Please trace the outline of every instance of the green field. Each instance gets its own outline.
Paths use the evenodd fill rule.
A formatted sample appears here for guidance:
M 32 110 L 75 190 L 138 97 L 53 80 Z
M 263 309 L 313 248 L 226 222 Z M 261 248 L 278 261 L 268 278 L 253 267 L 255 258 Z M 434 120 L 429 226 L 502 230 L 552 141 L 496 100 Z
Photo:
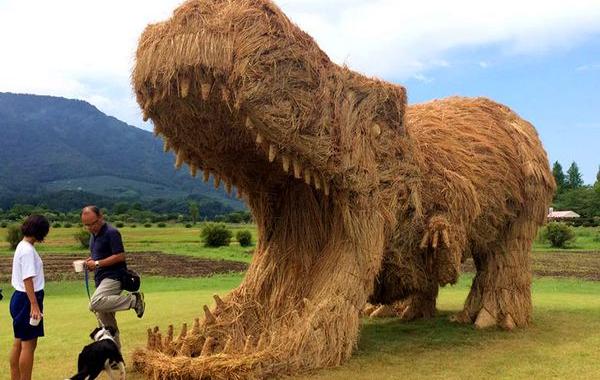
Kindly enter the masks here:
M 201 223 L 189 229 L 180 224 L 171 224 L 164 228 L 152 227 L 146 228 L 139 224 L 136 228 L 127 227 L 121 228 L 126 250 L 131 251 L 158 251 L 166 253 L 175 253 L 215 259 L 225 259 L 249 262 L 250 257 L 247 253 L 249 249 L 240 247 L 235 241 L 229 246 L 216 249 L 210 249 L 202 247 L 200 236 Z M 38 246 L 38 251 L 43 252 L 63 253 L 86 252 L 73 240 L 73 235 L 78 231 L 78 227 L 71 228 L 52 228 L 46 242 Z M 600 251 L 600 227 L 593 228 L 587 227 L 575 227 L 576 241 L 562 251 L 576 251 L 580 250 L 593 251 Z M 12 255 L 12 251 L 4 238 L 6 232 L 6 228 L 0 228 L 0 255 Z M 248 229 L 252 232 L 254 241 L 256 241 L 256 229 L 254 225 L 228 225 L 233 232 L 242 229 Z M 536 241 L 533 247 L 533 251 L 558 251 L 547 243 Z
M 442 289 L 439 299 L 440 314 L 434 319 L 404 324 L 394 319 L 365 320 L 356 352 L 342 367 L 317 371 L 299 377 L 305 379 L 432 379 L 531 378 L 542 379 L 555 378 L 600 379 L 600 282 L 551 278 L 537 278 L 533 285 L 534 321 L 532 327 L 508 333 L 496 330 L 476 331 L 472 327 L 450 324 L 448 316 L 460 310 L 469 289 L 471 275 L 465 274 L 457 285 Z M 169 324 L 189 323 L 198 316 L 204 303 L 211 304 L 214 292 L 223 295 L 239 284 L 242 274 L 187 279 L 175 278 L 145 277 L 143 286 L 148 304 L 147 313 L 141 321 L 131 312 L 119 313 L 125 357 L 128 361 L 134 348 L 145 344 L 146 329 L 158 324 L 163 329 Z M 36 360 L 34 379 L 61 379 L 74 373 L 78 353 L 89 340 L 88 335 L 95 322 L 94 317 L 87 310 L 87 298 L 82 281 L 48 282 L 46 289 L 45 315 L 46 337 L 40 339 Z M 228 247 L 210 249 L 202 247 L 199 236 L 199 227 L 170 226 L 166 228 L 125 227 L 121 229 L 128 251 L 160 251 L 171 254 L 182 254 L 209 258 L 250 261 L 249 248 L 243 248 L 234 242 Z M 593 271 L 597 264 L 594 254 L 580 255 L 565 250 L 553 254 L 561 260 L 554 260 L 552 253 L 538 252 L 533 256 L 551 260 L 540 261 L 541 268 L 567 264 L 576 268 L 585 267 Z M 72 238 L 77 228 L 52 229 L 47 242 L 38 246 L 41 252 L 69 253 L 86 251 L 77 246 Z M 7 358 L 12 338 L 11 320 L 8 311 L 9 284 L 0 284 L 6 291 L 0 318 L 0 356 Z M 600 251 L 600 243 L 593 241 L 597 229 L 578 229 L 578 249 Z M 0 255 L 13 255 L 6 242 L 0 242 Z M 0 360 L 0 374 L 8 372 L 8 359 Z M 235 229 L 250 228 L 255 233 L 253 226 L 231 226 Z M 143 379 L 140 375 L 130 374 L 129 379 Z M 536 244 L 536 250 L 543 251 L 545 247 Z M 0 237 L 5 234 L 0 228 Z
M 172 254 L 181 254 L 213 259 L 222 259 L 249 262 L 251 257 L 248 253 L 253 247 L 240 247 L 234 239 L 229 247 L 211 248 L 203 247 L 200 237 L 200 223 L 191 228 L 186 228 L 182 225 L 169 225 L 165 228 L 152 227 L 148 228 L 141 226 L 134 228 L 128 227 L 120 228 L 125 246 L 126 251 L 135 252 L 146 251 L 161 252 Z M 72 236 L 79 230 L 78 226 L 71 228 L 51 228 L 49 235 L 43 244 L 36 245 L 36 249 L 41 253 L 45 252 L 60 253 L 69 253 L 80 252 L 85 255 L 88 250 L 81 248 Z M 12 255 L 13 253 L 5 239 L 6 229 L 0 228 L 0 255 Z M 256 228 L 252 225 L 238 225 L 229 225 L 235 236 L 235 232 L 242 229 L 249 229 L 253 235 L 253 241 L 256 242 Z
M 343 367 L 318 371 L 302 377 L 308 379 L 426 379 L 533 378 L 543 379 L 556 378 L 592 379 L 600 376 L 600 283 L 573 280 L 537 279 L 533 288 L 535 310 L 533 326 L 509 333 L 495 330 L 478 332 L 471 327 L 455 325 L 448 322 L 448 315 L 460 309 L 468 290 L 470 280 L 465 277 L 456 286 L 443 289 L 439 299 L 440 315 L 432 320 L 409 323 L 402 323 L 392 319 L 379 320 L 375 322 L 364 320 L 362 332 L 355 355 Z M 94 325 L 94 317 L 86 310 L 87 300 L 82 283 L 78 282 L 48 283 L 45 307 L 46 337 L 40 339 L 36 360 L 34 379 L 61 379 L 74 372 L 79 351 L 90 340 L 87 336 Z M 170 323 L 179 324 L 192 321 L 200 312 L 202 305 L 211 302 L 211 295 L 215 293 L 224 294 L 241 282 L 240 274 L 209 278 L 181 279 L 148 278 L 144 284 L 148 306 L 147 313 L 141 321 L 131 312 L 119 313 L 125 357 L 129 360 L 131 351 L 137 346 L 145 344 L 146 328 L 157 324 L 164 328 Z M 4 299 L 4 311 L 0 313 L 0 345 L 2 358 L 7 357 L 12 335 L 8 304 Z M 7 373 L 9 363 L 4 359 L 0 364 L 0 373 Z M 139 375 L 130 374 L 129 379 L 142 379 Z

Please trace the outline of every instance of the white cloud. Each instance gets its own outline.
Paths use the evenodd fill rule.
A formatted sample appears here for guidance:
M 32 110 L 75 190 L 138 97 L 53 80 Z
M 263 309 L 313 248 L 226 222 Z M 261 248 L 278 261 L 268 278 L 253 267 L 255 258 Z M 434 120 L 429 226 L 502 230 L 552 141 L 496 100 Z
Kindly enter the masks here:
M 576 68 L 576 71 L 589 71 L 600 70 L 600 64 L 584 64 L 586 65 L 582 65 Z
M 459 0 L 449 1 L 422 0 L 416 1 L 378 0 L 275 0 L 292 19 L 313 36 L 334 61 L 347 64 L 354 69 L 379 77 L 401 79 L 428 77 L 424 74 L 430 68 L 449 66 L 448 53 L 454 49 L 496 46 L 508 54 L 541 54 L 556 48 L 567 49 L 600 31 L 600 0 L 575 0 L 569 3 L 563 0 L 531 1 L 514 0 L 492 1 Z M 0 91 L 39 93 L 87 99 L 104 111 L 136 125 L 142 125 L 139 112 L 131 94 L 129 79 L 137 39 L 147 23 L 167 18 L 180 0 L 77 0 L 0 0 L 0 45 L 3 49 L 0 64 Z

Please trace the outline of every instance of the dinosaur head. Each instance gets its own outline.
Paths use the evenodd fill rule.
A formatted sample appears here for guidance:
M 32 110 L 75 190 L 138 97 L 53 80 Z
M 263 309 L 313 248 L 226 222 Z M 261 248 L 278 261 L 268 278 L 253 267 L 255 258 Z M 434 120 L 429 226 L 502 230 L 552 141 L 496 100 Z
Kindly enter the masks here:
M 156 133 L 164 136 L 166 148 L 177 153 L 176 167 L 187 162 L 193 175 L 200 169 L 229 186 L 234 185 L 247 196 L 252 208 L 272 208 L 273 199 L 285 198 L 284 194 L 294 194 L 295 199 L 312 199 L 319 204 L 344 193 L 376 198 L 378 191 L 395 180 L 392 167 L 402 154 L 401 143 L 406 98 L 404 88 L 364 76 L 332 63 L 311 37 L 298 28 L 269 0 L 189 0 L 176 9 L 169 20 L 148 26 L 140 38 L 132 80 L 136 95 L 145 117 L 152 119 Z M 266 197 L 272 200 L 266 203 L 257 201 Z

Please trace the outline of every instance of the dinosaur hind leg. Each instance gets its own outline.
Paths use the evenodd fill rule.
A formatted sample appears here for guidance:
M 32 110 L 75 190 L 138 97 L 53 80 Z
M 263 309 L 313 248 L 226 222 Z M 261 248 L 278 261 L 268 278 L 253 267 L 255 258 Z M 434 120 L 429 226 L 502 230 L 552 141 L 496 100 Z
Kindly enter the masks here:
M 507 232 L 492 249 L 472 253 L 477 271 L 463 310 L 453 317 L 454 321 L 462 323 L 472 323 L 478 328 L 484 328 L 498 326 L 510 330 L 516 327 L 527 326 L 530 321 L 532 312 L 530 254 L 532 240 L 535 235 L 537 228 L 536 224 L 527 220 L 517 220 L 507 228 Z

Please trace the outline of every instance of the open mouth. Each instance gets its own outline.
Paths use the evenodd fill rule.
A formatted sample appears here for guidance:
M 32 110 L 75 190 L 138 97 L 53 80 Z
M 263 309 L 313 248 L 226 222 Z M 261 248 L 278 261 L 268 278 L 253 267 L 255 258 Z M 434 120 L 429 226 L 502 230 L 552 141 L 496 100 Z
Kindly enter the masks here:
M 268 138 L 269 128 L 260 118 L 253 117 L 251 112 L 241 105 L 230 85 L 222 76 L 203 68 L 192 76 L 181 78 L 169 84 L 167 95 L 148 104 L 145 110 L 153 120 L 156 133 L 164 136 L 165 150 L 173 150 L 176 154 L 176 168 L 181 167 L 184 163 L 189 166 L 191 175 L 196 176 L 199 170 L 203 171 L 205 181 L 212 175 L 216 187 L 222 182 L 229 193 L 233 185 L 243 194 L 250 195 L 255 192 L 267 192 L 278 186 L 304 184 L 327 196 L 330 192 L 330 184 L 318 170 L 304 162 L 301 155 Z

